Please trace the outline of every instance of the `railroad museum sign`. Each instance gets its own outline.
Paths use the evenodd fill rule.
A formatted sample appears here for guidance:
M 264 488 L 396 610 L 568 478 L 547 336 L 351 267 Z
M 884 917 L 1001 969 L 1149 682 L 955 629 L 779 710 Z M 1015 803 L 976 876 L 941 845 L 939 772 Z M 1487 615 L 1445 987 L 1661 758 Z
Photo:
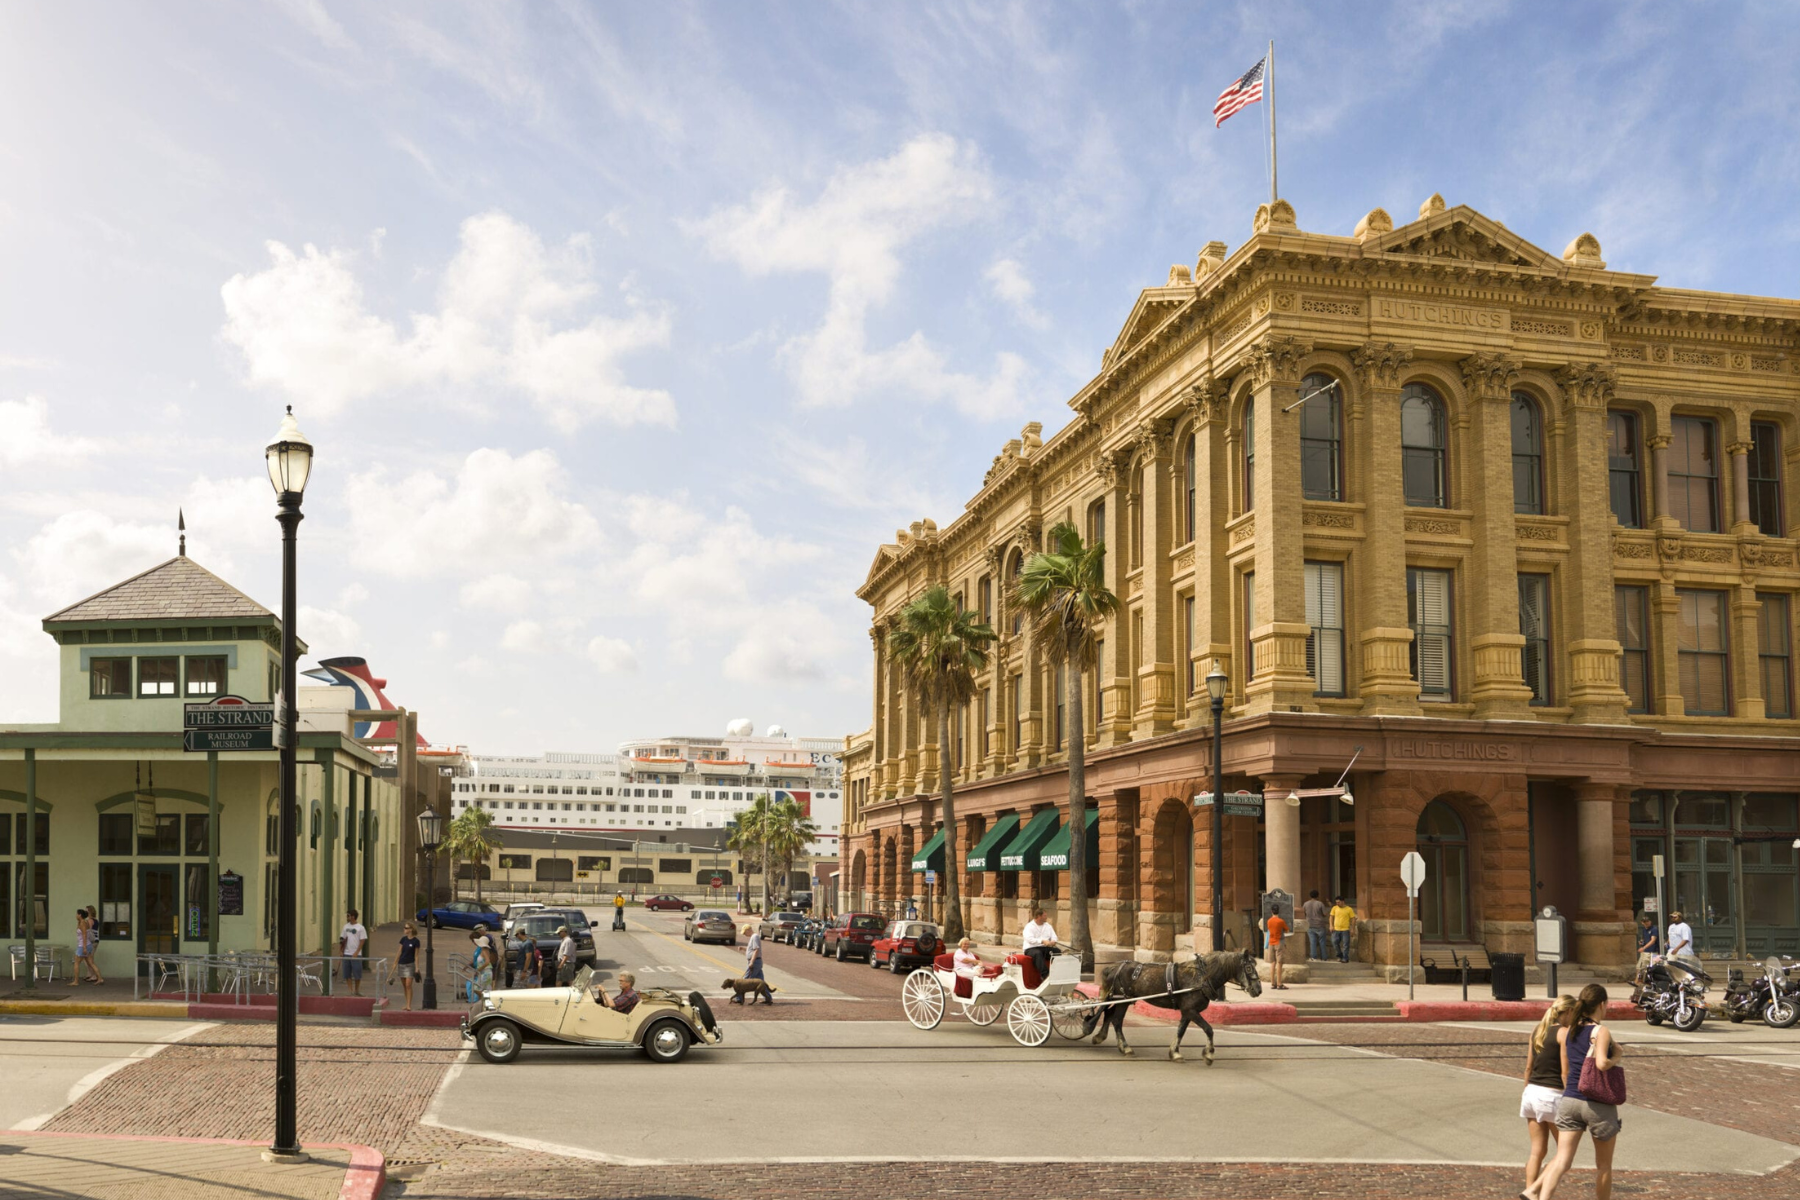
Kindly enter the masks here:
M 191 752 L 271 750 L 275 748 L 274 739 L 275 704 L 271 703 L 254 703 L 236 695 L 226 695 L 209 702 L 184 705 L 184 749 Z

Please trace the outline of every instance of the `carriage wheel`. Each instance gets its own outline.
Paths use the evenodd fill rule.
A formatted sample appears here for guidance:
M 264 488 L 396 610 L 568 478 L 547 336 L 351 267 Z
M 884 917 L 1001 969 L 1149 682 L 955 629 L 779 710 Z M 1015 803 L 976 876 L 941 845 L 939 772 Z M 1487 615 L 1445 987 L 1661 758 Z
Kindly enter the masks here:
M 1064 1001 L 1049 1008 L 1053 1031 L 1065 1040 L 1080 1041 L 1091 1031 L 1086 1024 L 1087 1018 L 1092 1010 L 1085 1003 Z
M 938 1026 L 944 1016 L 945 1000 L 943 989 L 932 969 L 920 968 L 909 974 L 902 987 L 902 1004 L 906 1018 L 917 1028 L 927 1031 Z
M 985 1027 L 997 1020 L 1004 1010 L 1004 1006 L 989 1000 L 985 1000 L 968 1005 L 964 1011 L 966 1017 L 975 1025 Z
M 1026 994 L 1018 997 L 1011 1002 L 1007 1010 L 1009 1031 L 1019 1044 L 1030 1047 L 1040 1046 L 1049 1038 L 1051 1030 L 1051 1020 L 1048 1006 L 1036 995 Z

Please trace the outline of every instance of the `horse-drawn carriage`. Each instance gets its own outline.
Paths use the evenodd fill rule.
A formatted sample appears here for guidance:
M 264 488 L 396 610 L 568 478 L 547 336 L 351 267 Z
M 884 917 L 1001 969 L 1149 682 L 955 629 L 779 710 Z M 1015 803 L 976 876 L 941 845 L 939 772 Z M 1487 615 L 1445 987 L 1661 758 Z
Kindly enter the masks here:
M 1066 1039 L 1079 1040 L 1091 1027 L 1085 1021 L 1090 1004 L 1075 991 L 1081 977 L 1079 956 L 1061 953 L 1050 960 L 1048 977 L 1041 977 L 1029 956 L 1011 953 L 1004 964 L 985 964 L 976 976 L 958 975 L 953 968 L 953 955 L 937 955 L 931 967 L 920 967 L 909 974 L 902 987 L 902 1007 L 909 1021 L 920 1030 L 937 1028 L 951 1003 L 956 1004 L 967 1019 L 979 1026 L 991 1025 L 1005 1012 L 1009 1032 L 1020 1045 L 1035 1047 L 1045 1043 L 1053 1029 Z

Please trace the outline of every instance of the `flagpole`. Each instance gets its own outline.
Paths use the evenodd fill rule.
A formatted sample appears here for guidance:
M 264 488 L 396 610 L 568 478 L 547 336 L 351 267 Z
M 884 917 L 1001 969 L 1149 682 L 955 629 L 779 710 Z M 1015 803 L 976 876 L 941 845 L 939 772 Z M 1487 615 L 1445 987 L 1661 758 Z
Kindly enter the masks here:
M 1272 38 L 1269 43 L 1267 62 L 1267 81 L 1270 157 L 1270 204 L 1274 204 L 1278 198 L 1278 182 L 1276 148 L 1276 124 L 1274 74 L 1274 52 Z

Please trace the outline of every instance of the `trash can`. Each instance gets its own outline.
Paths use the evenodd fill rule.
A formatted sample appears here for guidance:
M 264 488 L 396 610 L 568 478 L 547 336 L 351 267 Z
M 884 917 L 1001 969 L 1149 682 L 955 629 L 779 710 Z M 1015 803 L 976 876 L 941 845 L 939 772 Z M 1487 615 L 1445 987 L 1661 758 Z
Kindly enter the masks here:
M 1493 999 L 1500 1001 L 1519 1001 L 1525 998 L 1524 957 L 1522 953 L 1489 953 L 1491 968 L 1491 984 Z

